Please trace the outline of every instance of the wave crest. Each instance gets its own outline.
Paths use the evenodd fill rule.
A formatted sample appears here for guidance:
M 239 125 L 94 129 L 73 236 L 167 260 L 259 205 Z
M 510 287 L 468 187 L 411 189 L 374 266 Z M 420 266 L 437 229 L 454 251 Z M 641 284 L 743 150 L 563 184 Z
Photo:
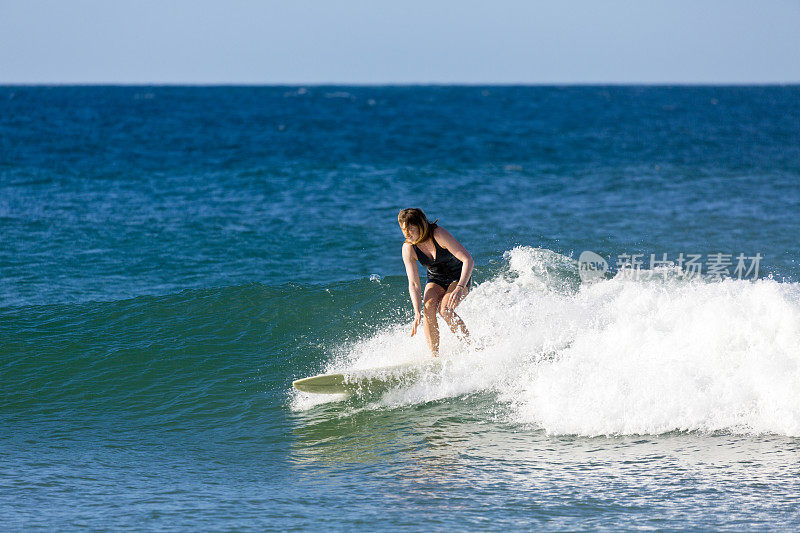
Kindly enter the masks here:
M 722 431 L 800 436 L 800 285 L 769 280 L 686 280 L 678 276 L 655 276 L 651 279 L 632 279 L 623 275 L 592 284 L 580 284 L 576 262 L 551 251 L 519 246 L 505 253 L 507 269 L 476 287 L 458 309 L 481 349 L 465 348 L 440 324 L 443 353 L 455 352 L 443 370 L 404 390 L 394 391 L 381 400 L 386 405 L 408 404 L 488 391 L 509 407 L 514 422 L 539 427 L 553 434 L 603 435 L 616 434 L 656 434 L 673 431 Z M 424 336 L 409 338 L 405 323 L 344 347 L 328 366 L 328 370 L 385 365 L 425 357 Z

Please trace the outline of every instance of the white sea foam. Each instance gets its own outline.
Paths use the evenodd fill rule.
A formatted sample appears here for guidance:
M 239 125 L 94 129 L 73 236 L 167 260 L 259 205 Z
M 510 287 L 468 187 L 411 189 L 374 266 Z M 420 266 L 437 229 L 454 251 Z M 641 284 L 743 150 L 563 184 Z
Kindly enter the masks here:
M 516 423 L 540 427 L 553 434 L 655 434 L 672 431 L 722 431 L 800 436 L 800 284 L 768 280 L 686 280 L 672 272 L 660 272 L 651 279 L 632 279 L 623 275 L 588 285 L 580 283 L 575 262 L 548 250 L 518 247 L 506 253 L 508 271 L 476 287 L 458 309 L 481 349 L 465 348 L 440 321 L 443 354 L 450 354 L 444 367 L 406 387 L 388 392 L 381 400 L 384 405 L 395 406 L 489 391 L 509 407 Z M 346 347 L 326 370 L 333 371 L 396 364 L 428 357 L 423 333 L 410 339 L 410 325 L 403 324 Z

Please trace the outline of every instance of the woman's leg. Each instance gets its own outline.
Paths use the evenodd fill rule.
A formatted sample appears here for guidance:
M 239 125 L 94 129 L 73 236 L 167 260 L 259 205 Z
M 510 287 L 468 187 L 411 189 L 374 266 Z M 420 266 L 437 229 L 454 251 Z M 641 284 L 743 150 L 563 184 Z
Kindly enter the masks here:
M 434 283 L 427 283 L 425 287 L 423 298 L 423 325 L 426 337 L 432 356 L 437 357 L 439 348 L 439 332 L 436 314 L 443 295 L 446 292 L 444 288 Z
M 439 311 L 443 318 L 450 328 L 452 332 L 465 340 L 469 344 L 469 332 L 464 322 L 454 311 L 454 310 L 467 295 L 469 292 L 469 287 L 463 287 L 457 301 L 455 301 L 452 310 L 447 310 L 448 302 L 452 299 L 452 294 L 455 289 L 458 282 L 454 281 L 449 286 L 447 290 L 442 297 L 439 307 Z

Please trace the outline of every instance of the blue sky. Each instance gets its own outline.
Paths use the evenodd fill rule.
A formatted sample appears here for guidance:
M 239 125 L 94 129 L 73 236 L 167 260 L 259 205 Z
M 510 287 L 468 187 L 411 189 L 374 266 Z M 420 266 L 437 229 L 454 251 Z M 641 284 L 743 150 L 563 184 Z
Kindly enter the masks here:
M 569 0 L 535 1 L 405 0 L 401 2 L 335 0 L 158 0 L 0 0 L 0 83 L 199 83 L 288 84 L 334 83 L 375 84 L 396 83 L 800 83 L 800 0 Z

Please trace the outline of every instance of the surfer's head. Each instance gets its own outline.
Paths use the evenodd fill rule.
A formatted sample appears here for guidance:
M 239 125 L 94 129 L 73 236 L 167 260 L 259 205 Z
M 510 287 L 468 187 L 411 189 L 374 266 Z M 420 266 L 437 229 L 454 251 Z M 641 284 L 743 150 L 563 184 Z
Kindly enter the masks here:
M 430 238 L 431 229 L 431 225 L 437 221 L 430 223 L 422 210 L 418 208 L 408 208 L 400 211 L 398 215 L 398 222 L 406 240 L 412 244 L 417 244 Z

